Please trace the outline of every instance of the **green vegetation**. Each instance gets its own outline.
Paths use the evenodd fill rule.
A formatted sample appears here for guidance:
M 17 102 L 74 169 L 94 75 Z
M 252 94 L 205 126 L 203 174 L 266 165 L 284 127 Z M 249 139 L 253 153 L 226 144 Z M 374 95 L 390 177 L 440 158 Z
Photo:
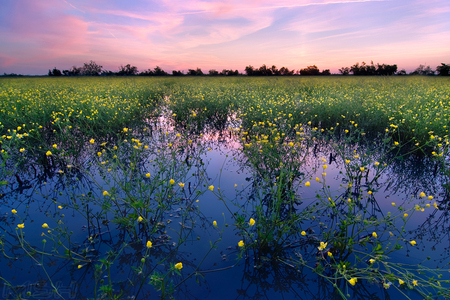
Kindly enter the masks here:
M 410 233 L 415 216 L 427 212 L 432 216 L 448 212 L 447 197 L 417 188 L 407 201 L 384 204 L 376 198 L 385 185 L 395 180 L 397 164 L 417 155 L 434 167 L 447 196 L 449 191 L 449 170 L 450 82 L 445 78 L 415 77 L 365 78 L 345 77 L 229 78 L 101 78 L 91 78 L 0 79 L 0 140 L 1 144 L 0 195 L 8 209 L 1 238 L 3 256 L 0 261 L 14 264 L 20 258 L 41 268 L 40 277 L 50 284 L 53 297 L 68 298 L 56 281 L 60 274 L 48 271 L 55 265 L 80 285 L 89 283 L 89 289 L 76 297 L 117 299 L 129 296 L 142 297 L 157 294 L 162 298 L 176 297 L 186 283 L 208 279 L 208 273 L 220 272 L 245 263 L 246 273 L 256 272 L 258 280 L 264 280 L 263 271 L 275 269 L 296 278 L 301 274 L 317 278 L 330 288 L 330 292 L 345 299 L 365 292 L 357 288 L 364 285 L 414 298 L 410 291 L 423 298 L 449 297 L 448 261 L 438 268 L 430 267 L 425 256 L 409 265 L 392 258 L 416 249 L 421 241 Z M 232 161 L 248 174 L 248 181 L 222 185 L 226 161 Z M 206 266 L 214 250 L 226 251 L 222 240 L 233 241 L 226 268 Z M 42 297 L 24 289 L 15 280 L 2 274 L 1 278 L 15 298 Z M 225 156 L 209 159 L 214 143 L 230 144 Z M 216 202 L 224 220 L 215 219 L 215 214 L 205 210 L 202 201 Z M 84 231 L 72 223 L 71 215 L 87 224 Z M 33 210 L 37 196 L 46 208 Z M 329 174 L 330 169 L 340 170 L 339 180 Z M 42 226 L 42 233 L 33 228 L 32 220 Z M 211 170 L 209 164 L 223 166 Z

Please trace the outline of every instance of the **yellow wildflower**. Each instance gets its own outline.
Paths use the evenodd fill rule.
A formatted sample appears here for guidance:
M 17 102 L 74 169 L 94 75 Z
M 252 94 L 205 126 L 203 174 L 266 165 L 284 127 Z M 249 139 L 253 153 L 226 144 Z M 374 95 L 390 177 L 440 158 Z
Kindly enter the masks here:
M 426 196 L 424 192 L 421 192 L 419 196 L 421 198 L 425 197 Z
M 413 240 L 409 242 L 412 246 L 415 246 L 416 245 L 416 241 L 414 240 Z
M 212 185 L 211 185 L 207 188 L 211 191 L 215 190 L 214 189 L 214 186 Z
M 174 181 L 176 180 L 170 179 L 169 183 L 172 185 L 176 182 Z
M 25 228 L 24 227 L 24 223 L 20 224 L 18 224 L 17 227 L 21 229 Z
M 305 236 L 306 234 L 305 230 L 304 232 L 303 230 L 301 233 L 302 236 Z
M 14 209 L 13 209 L 10 211 L 14 214 L 16 214 L 18 212 Z
M 90 139 L 89 143 L 90 142 L 92 144 L 96 143 L 95 142 L 95 140 L 94 139 Z
M 182 263 L 180 262 L 176 264 L 175 264 L 174 268 L 175 266 L 175 269 L 181 270 L 183 267 Z
M 52 154 L 52 152 L 51 151 L 47 151 L 46 154 L 46 156 L 51 156 Z
M 255 224 L 255 221 L 252 217 L 249 222 L 249 225 L 252 226 Z
M 213 226 L 217 227 L 217 222 L 215 221 L 213 221 Z
M 108 191 L 104 190 L 106 191 L 103 191 L 103 196 L 108 196 L 109 195 Z
M 182 188 L 183 188 L 185 184 L 180 182 L 180 183 L 177 184 Z
M 142 222 L 144 220 L 140 215 L 137 219 L 138 222 Z
M 148 174 L 144 175 L 148 178 L 150 178 L 151 174 L 150 176 L 150 173 L 146 173 Z
M 351 278 L 351 279 L 347 281 L 353 286 L 357 283 L 357 278 Z
M 325 242 L 320 242 L 320 247 L 319 245 L 318 250 L 322 251 L 326 248 L 327 244 L 326 242 L 324 243 Z
M 42 226 L 42 228 L 49 228 L 48 224 L 46 223 L 45 222 Z
M 309 187 L 310 186 L 310 182 L 308 180 L 305 184 L 306 187 Z
M 152 246 L 152 242 L 151 241 L 147 241 L 146 246 L 147 248 L 151 248 Z
M 242 240 L 240 241 L 239 241 L 238 245 L 239 247 L 243 247 L 244 246 L 244 242 Z
M 375 232 L 373 232 L 372 235 L 374 238 L 377 238 L 377 233 Z
M 404 284 L 405 283 L 402 279 L 398 279 L 400 285 Z

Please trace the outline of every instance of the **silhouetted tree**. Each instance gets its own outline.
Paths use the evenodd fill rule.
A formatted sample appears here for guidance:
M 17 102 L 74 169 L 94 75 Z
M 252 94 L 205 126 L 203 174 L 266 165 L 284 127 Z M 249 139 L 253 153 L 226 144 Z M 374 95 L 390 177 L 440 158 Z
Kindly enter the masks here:
M 250 76 L 254 76 L 255 70 L 253 66 L 250 65 L 245 67 L 245 71 L 246 75 Z
M 92 60 L 88 63 L 84 63 L 83 67 L 81 67 L 81 73 L 84 75 L 92 76 L 96 76 L 100 75 L 101 72 L 103 67 L 102 66 L 97 64 L 93 61 Z
M 311 66 L 306 67 L 308 68 L 300 69 L 300 75 L 307 76 L 316 75 L 320 75 L 320 71 L 318 67 L 315 65 Z
M 179 71 L 173 70 L 172 73 L 173 76 L 182 76 L 185 74 L 181 71 Z
M 198 67 L 195 71 L 194 69 L 189 69 L 187 75 L 194 76 L 200 76 L 204 75 L 201 69 L 199 68 Z
M 128 64 L 124 66 L 121 65 L 117 74 L 121 76 L 126 76 L 135 75 L 138 73 L 138 69 L 136 66 L 132 66 L 129 64 Z
M 291 70 L 291 72 L 288 68 L 282 67 L 279 71 L 280 75 L 285 76 L 292 76 L 294 74 L 294 70 Z
M 435 73 L 431 68 L 430 66 L 427 66 L 420 64 L 418 68 L 415 68 L 417 69 L 409 74 L 413 75 L 434 75 Z
M 210 76 L 218 76 L 219 74 L 219 72 L 218 71 L 214 69 L 210 69 L 208 73 Z
M 328 76 L 331 75 L 330 69 L 326 69 L 322 71 L 321 74 L 322 75 Z
M 403 69 L 399 71 L 395 74 L 400 76 L 407 75 L 407 73 L 405 69 Z
M 49 70 L 48 75 L 49 76 L 62 76 L 62 74 L 60 70 L 59 71 L 56 67 L 52 70 Z
M 441 62 L 441 66 L 437 66 L 436 68 L 437 74 L 441 76 L 450 76 L 450 65 L 449 65 L 442 63 Z
M 350 67 L 343 67 L 339 69 L 339 72 L 343 75 L 349 75 L 350 71 Z

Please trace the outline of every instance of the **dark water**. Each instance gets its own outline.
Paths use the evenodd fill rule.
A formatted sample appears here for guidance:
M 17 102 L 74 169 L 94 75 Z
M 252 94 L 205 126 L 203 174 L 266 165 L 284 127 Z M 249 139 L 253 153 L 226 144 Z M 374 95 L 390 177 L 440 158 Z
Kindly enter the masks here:
M 97 164 L 96 150 L 88 145 L 76 168 L 64 169 L 64 174 L 58 173 L 58 166 L 48 171 L 36 165 L 33 172 L 20 172 L 20 181 L 11 173 L 7 178 L 10 184 L 1 188 L 1 232 L 4 254 L 0 259 L 0 275 L 4 280 L 1 287 L 1 299 L 16 298 L 20 295 L 32 299 L 83 299 L 100 297 L 100 287 L 111 280 L 114 290 L 111 294 L 127 298 L 158 298 L 160 294 L 149 284 L 151 276 L 156 270 L 165 275 L 171 263 L 183 262 L 181 275 L 173 274 L 170 278 L 177 287 L 171 296 L 179 299 L 342 299 L 334 287 L 309 269 L 293 265 L 283 258 L 314 257 L 317 248 L 303 242 L 301 235 L 292 237 L 291 246 L 283 248 L 281 257 L 270 252 L 245 252 L 240 260 L 238 242 L 243 239 L 236 227 L 233 213 L 252 215 L 252 201 L 258 198 L 261 179 L 240 148 L 240 143 L 228 131 L 202 136 L 199 145 L 191 147 L 191 157 L 197 156 L 205 164 L 200 168 L 180 168 L 178 176 L 185 184 L 184 190 L 177 187 L 173 196 L 181 200 L 172 204 L 158 221 L 165 224 L 164 229 L 150 234 L 136 223 L 134 229 L 120 227 L 114 220 L 113 210 L 102 207 L 102 190 L 110 188 L 107 167 Z M 411 207 L 420 202 L 419 192 L 435 197 L 429 203 L 437 202 L 441 209 L 426 208 L 424 212 L 416 212 L 407 225 L 404 239 L 417 241 L 416 247 L 403 243 L 404 248 L 389 255 L 391 261 L 414 265 L 421 263 L 431 268 L 444 268 L 448 262 L 450 244 L 446 205 L 447 193 L 442 187 L 443 179 L 432 163 L 420 157 L 411 156 L 400 161 L 394 161 L 371 189 L 376 188 L 374 195 L 369 197 L 365 182 L 370 181 L 370 174 L 354 192 L 362 194 L 367 215 L 379 216 L 396 210 L 391 203 Z M 316 176 L 323 181 L 321 164 L 327 163 L 325 185 L 332 195 L 340 198 L 346 190 L 344 163 L 338 159 L 329 161 L 330 148 L 322 145 L 309 153 L 301 170 L 303 183 L 294 188 L 297 201 L 294 208 L 300 211 L 316 200 L 316 195 L 325 186 L 315 181 Z M 353 288 L 343 281 L 337 285 L 351 299 L 387 299 L 400 298 L 423 299 L 415 290 L 393 288 L 397 281 L 387 291 L 382 285 L 361 280 Z M 142 157 L 138 170 L 142 174 L 149 170 L 153 177 L 158 171 L 157 157 Z M 77 262 L 59 257 L 65 247 L 84 255 L 92 262 Z M 132 268 L 140 266 L 147 240 L 153 240 L 153 245 L 143 273 L 139 274 Z M 166 142 L 160 144 L 164 135 L 164 130 L 154 133 L 151 140 L 142 139 L 143 144 L 152 145 L 163 151 Z M 113 261 L 109 273 L 104 267 L 96 273 L 99 259 L 107 259 L 109 253 L 121 253 L 108 258 Z M 64 227 L 55 243 L 48 236 L 41 236 L 48 231 L 41 226 L 46 222 L 54 233 Z M 327 211 L 317 212 L 317 219 L 327 225 L 333 217 Z M 176 160 L 183 161 L 189 152 L 186 148 L 176 154 Z M 23 241 L 16 226 L 25 223 Z M 124 166 L 118 174 L 120 182 L 128 169 Z M 298 226 L 303 230 L 312 225 L 305 223 Z M 121 160 L 126 161 L 130 157 L 122 153 Z M 303 185 L 308 179 L 311 183 L 310 188 Z M 206 188 L 214 184 L 214 193 Z M 12 209 L 18 210 L 16 216 L 11 213 Z M 46 251 L 45 255 L 31 250 Z M 125 209 L 119 203 L 117 210 Z M 213 221 L 217 222 L 218 228 L 213 227 Z M 58 289 L 59 296 L 51 291 Z M 198 196 L 195 190 L 203 190 Z M 143 177 L 142 182 L 151 182 Z

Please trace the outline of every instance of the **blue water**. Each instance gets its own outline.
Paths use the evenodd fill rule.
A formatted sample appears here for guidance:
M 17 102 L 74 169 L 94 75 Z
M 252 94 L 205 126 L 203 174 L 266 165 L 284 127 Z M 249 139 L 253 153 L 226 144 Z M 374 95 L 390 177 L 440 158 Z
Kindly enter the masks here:
M 108 184 L 106 167 L 95 165 L 97 149 L 87 150 L 83 160 L 78 166 L 80 171 L 66 169 L 64 174 L 57 173 L 57 168 L 47 175 L 37 166 L 39 176 L 25 172 L 20 175 L 27 183 L 25 187 L 19 185 L 12 175 L 7 179 L 12 183 L 2 188 L 1 233 L 5 255 L 0 258 L 0 276 L 9 283 L 3 282 L 1 298 L 13 298 L 31 292 L 29 299 L 84 299 L 98 297 L 101 283 L 95 286 L 95 265 L 110 252 L 121 254 L 114 257 L 109 274 L 104 268 L 99 276 L 106 282 L 111 278 L 116 295 L 122 290 L 122 296 L 140 299 L 157 298 L 160 294 L 148 283 L 154 271 L 165 273 L 171 263 L 183 262 L 181 275 L 174 274 L 171 278 L 177 287 L 172 296 L 177 299 L 340 299 L 334 287 L 309 270 L 292 265 L 286 258 L 314 257 L 316 250 L 308 244 L 302 244 L 302 236 L 297 237 L 294 245 L 283 250 L 284 257 L 278 258 L 262 252 L 257 258 L 251 249 L 238 260 L 239 252 L 238 242 L 243 238 L 235 227 L 233 213 L 246 214 L 249 220 L 258 177 L 240 149 L 240 143 L 227 132 L 221 136 L 213 134 L 202 136 L 201 145 L 192 147 L 192 154 L 199 153 L 204 166 L 187 170 L 181 166 L 188 148 L 176 154 L 180 164 L 174 172 L 185 184 L 184 190 L 174 184 L 175 193 L 170 196 L 181 198 L 162 217 L 163 228 L 150 236 L 136 223 L 134 236 L 111 221 L 114 216 L 101 207 L 102 191 L 118 184 Z M 377 191 L 370 197 L 363 178 L 361 188 L 361 201 L 374 216 L 396 211 L 398 206 L 411 207 L 420 202 L 418 195 L 422 191 L 434 197 L 429 203 L 446 199 L 441 177 L 435 173 L 429 162 L 413 157 L 393 163 L 371 188 Z M 415 248 L 403 241 L 403 249 L 390 255 L 390 260 L 415 265 L 422 262 L 430 268 L 445 267 L 450 250 L 446 211 L 434 209 L 432 205 L 423 212 L 415 212 L 406 227 L 405 241 L 417 241 Z M 338 199 L 345 191 L 344 161 L 328 161 L 330 148 L 324 147 L 308 155 L 305 161 L 303 183 L 299 177 L 295 191 L 298 201 L 294 208 L 301 211 L 317 199 L 315 194 L 325 187 Z M 386 290 L 378 283 L 359 282 L 354 288 L 342 281 L 338 284 L 350 299 L 383 299 L 402 298 L 423 299 L 415 290 L 390 288 Z M 53 247 L 62 255 L 64 245 L 77 253 L 86 252 L 92 263 L 78 262 L 57 257 Z M 59 219 L 64 223 L 59 225 L 70 233 L 70 243 L 64 234 L 61 238 L 62 245 L 55 244 L 41 225 L 46 222 L 53 232 L 57 232 Z M 158 173 L 155 157 L 150 156 L 143 159 L 137 174 Z M 154 241 L 143 274 L 139 275 L 131 268 L 141 266 L 147 240 Z M 152 145 L 163 151 L 166 144 L 158 144 L 164 138 L 164 130 L 147 140 L 143 139 L 143 144 Z M 23 231 L 27 245 L 20 247 L 20 231 L 15 227 L 22 222 L 26 225 Z M 331 220 L 329 213 L 317 214 L 317 219 L 326 224 Z M 35 253 L 29 256 L 24 248 L 31 254 L 32 249 L 42 250 L 44 237 L 46 255 Z M 324 162 L 328 165 L 325 178 L 321 175 Z M 306 223 L 299 226 L 303 231 L 313 224 Z M 52 284 L 59 291 L 59 295 L 52 293 Z M 379 239 L 385 238 L 389 234 L 380 232 Z M 199 195 L 195 194 L 195 187 L 203 192 Z M 304 182 L 310 180 L 311 186 L 305 187 Z M 123 161 L 129 158 L 127 154 L 120 157 Z M 207 189 L 211 185 L 215 186 L 213 192 Z M 16 216 L 11 213 L 12 209 L 18 210 Z M 79 204 L 79 209 L 74 209 L 74 203 Z M 321 183 L 316 182 L 315 177 L 320 177 Z M 153 180 L 142 178 L 143 183 Z M 217 228 L 213 226 L 213 221 L 217 222 Z M 191 273 L 195 274 L 183 282 Z M 121 203 L 117 209 L 123 209 Z

